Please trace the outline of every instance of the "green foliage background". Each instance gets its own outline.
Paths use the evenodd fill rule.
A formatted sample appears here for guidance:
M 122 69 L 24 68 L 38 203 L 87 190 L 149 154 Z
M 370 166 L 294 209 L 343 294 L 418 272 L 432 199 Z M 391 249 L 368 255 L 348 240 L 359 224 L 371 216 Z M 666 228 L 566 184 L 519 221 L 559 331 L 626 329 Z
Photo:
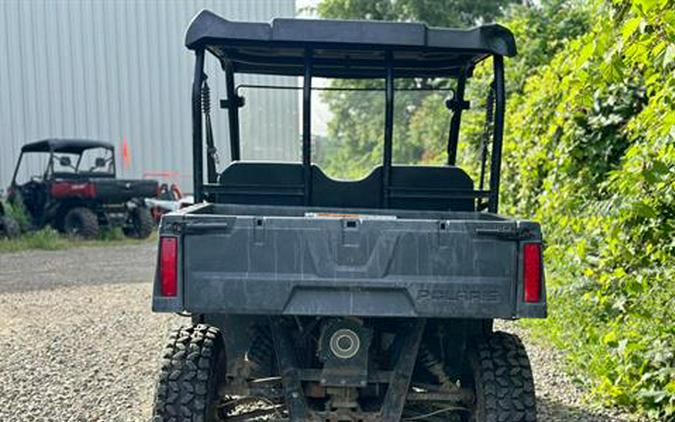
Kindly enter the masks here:
M 566 350 L 575 371 L 592 376 L 584 379 L 596 396 L 606 402 L 630 406 L 660 420 L 675 416 L 675 285 L 673 264 L 675 213 L 675 5 L 672 0 L 637 0 L 599 3 L 588 10 L 591 26 L 586 33 L 571 40 L 552 59 L 527 78 L 521 91 L 510 98 L 502 196 L 509 212 L 535 218 L 545 225 L 549 247 L 546 252 L 551 300 L 551 317 L 542 327 L 558 346 Z
M 655 420 L 675 420 L 675 173 L 675 0 L 597 0 L 589 3 L 570 0 L 544 0 L 538 8 L 489 1 L 487 10 L 471 9 L 473 2 L 443 1 L 434 3 L 438 13 L 427 2 L 395 1 L 324 0 L 317 10 L 324 17 L 427 20 L 433 25 L 458 26 L 495 18 L 515 33 L 520 55 L 506 62 L 508 99 L 500 212 L 541 221 L 547 238 L 546 260 L 550 318 L 529 325 L 566 352 L 571 370 L 599 402 L 626 406 Z M 403 153 L 413 162 L 443 162 L 448 118 L 447 113 L 436 95 L 428 95 L 402 116 L 397 116 L 408 146 Z M 461 163 L 475 178 L 480 128 L 477 116 L 467 115 L 462 135 Z M 479 68 L 469 89 L 483 93 L 491 77 L 488 67 Z M 341 157 L 361 157 L 365 150 L 341 150 Z M 349 107 L 348 102 L 335 102 L 336 109 Z M 364 114 L 358 114 L 353 123 L 364 121 Z

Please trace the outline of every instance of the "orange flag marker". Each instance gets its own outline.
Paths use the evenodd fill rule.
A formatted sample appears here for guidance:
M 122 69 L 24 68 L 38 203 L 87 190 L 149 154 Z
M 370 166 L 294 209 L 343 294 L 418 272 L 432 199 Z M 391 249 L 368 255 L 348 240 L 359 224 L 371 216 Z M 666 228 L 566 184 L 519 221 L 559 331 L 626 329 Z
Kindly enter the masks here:
M 126 136 L 123 138 L 122 151 L 122 156 L 124 168 L 127 169 L 129 168 L 131 159 L 129 145 Z

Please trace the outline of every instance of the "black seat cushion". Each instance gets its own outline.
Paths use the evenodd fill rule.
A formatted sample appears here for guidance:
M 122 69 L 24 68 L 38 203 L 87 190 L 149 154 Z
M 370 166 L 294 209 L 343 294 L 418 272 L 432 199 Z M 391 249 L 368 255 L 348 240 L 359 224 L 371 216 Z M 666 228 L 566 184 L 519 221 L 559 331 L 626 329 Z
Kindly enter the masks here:
M 366 177 L 359 180 L 348 181 L 329 178 L 318 166 L 312 165 L 312 205 L 320 207 L 357 208 L 381 208 L 382 166 L 375 167 Z
M 236 161 L 230 164 L 220 175 L 219 180 L 225 191 L 216 195 L 216 201 L 220 203 L 253 204 L 268 205 L 304 205 L 304 190 L 302 165 L 297 163 Z
M 430 210 L 472 211 L 476 208 L 472 197 L 459 198 L 460 193 L 469 194 L 473 189 L 473 182 L 469 175 L 459 167 L 451 166 L 392 166 L 390 186 L 390 208 L 407 209 Z
M 402 209 L 470 211 L 475 210 L 473 198 L 468 197 L 457 197 L 473 191 L 473 181 L 461 168 L 449 166 L 392 166 L 389 194 L 389 208 Z M 227 203 L 300 206 L 304 204 L 303 166 L 299 163 L 263 162 L 232 162 L 220 175 L 220 183 L 224 190 L 216 196 L 216 202 Z M 311 180 L 312 185 L 311 206 L 345 208 L 382 208 L 382 189 L 383 167 L 379 166 L 373 169 L 370 174 L 360 180 L 346 181 L 333 179 L 328 176 L 317 166 L 313 164 Z

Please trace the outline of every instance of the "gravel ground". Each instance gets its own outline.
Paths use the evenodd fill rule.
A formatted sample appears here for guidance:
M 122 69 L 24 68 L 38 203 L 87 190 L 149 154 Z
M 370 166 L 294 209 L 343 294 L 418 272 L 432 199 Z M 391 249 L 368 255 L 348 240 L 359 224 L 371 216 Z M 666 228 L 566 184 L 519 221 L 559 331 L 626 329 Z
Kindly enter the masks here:
M 153 274 L 154 244 L 83 248 L 52 252 L 34 251 L 15 254 L 0 254 L 0 413 L 0 421 L 128 421 L 149 420 L 155 370 L 164 337 L 171 326 L 180 320 L 176 317 L 150 312 L 150 281 Z
M 107 247 L 93 247 L 50 252 L 36 251 L 0 255 L 0 421 L 128 421 L 149 420 L 154 376 L 164 337 L 170 328 L 182 322 L 179 317 L 150 313 L 151 281 L 155 256 L 153 244 Z M 621 422 L 630 420 L 629 416 L 606 410 L 592 411 L 582 402 L 582 394 L 561 370 L 560 356 L 553 351 L 535 344 L 526 333 L 513 324 L 501 324 L 499 328 L 517 332 L 524 338 L 534 367 L 540 421 Z

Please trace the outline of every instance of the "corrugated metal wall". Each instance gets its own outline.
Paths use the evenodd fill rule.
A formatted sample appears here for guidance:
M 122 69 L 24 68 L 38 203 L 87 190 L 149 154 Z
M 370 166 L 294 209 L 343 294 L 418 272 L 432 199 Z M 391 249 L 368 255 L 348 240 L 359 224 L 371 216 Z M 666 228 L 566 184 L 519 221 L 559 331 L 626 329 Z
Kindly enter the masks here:
M 127 177 L 139 177 L 146 171 L 178 171 L 184 188 L 191 188 L 190 94 L 194 55 L 184 47 L 184 32 L 191 18 L 202 8 L 207 8 L 229 19 L 267 21 L 276 16 L 294 16 L 296 0 L 146 0 L 142 1 L 120 0 L 97 1 L 87 0 L 0 0 L 0 189 L 8 186 L 21 145 L 34 140 L 51 137 L 76 137 L 106 140 L 117 144 L 118 173 Z M 299 102 L 296 92 L 278 92 L 247 97 L 247 104 L 257 104 L 256 111 L 262 118 L 254 123 L 242 122 L 242 132 L 249 134 L 242 144 L 244 158 L 265 158 L 296 159 Z M 225 97 L 224 76 L 214 59 L 207 62 L 216 136 L 224 161 L 229 157 L 226 113 L 217 107 L 218 99 Z M 131 161 L 128 169 L 122 168 L 121 143 L 126 136 L 130 149 Z M 274 82 L 273 78 L 245 77 L 242 82 Z

